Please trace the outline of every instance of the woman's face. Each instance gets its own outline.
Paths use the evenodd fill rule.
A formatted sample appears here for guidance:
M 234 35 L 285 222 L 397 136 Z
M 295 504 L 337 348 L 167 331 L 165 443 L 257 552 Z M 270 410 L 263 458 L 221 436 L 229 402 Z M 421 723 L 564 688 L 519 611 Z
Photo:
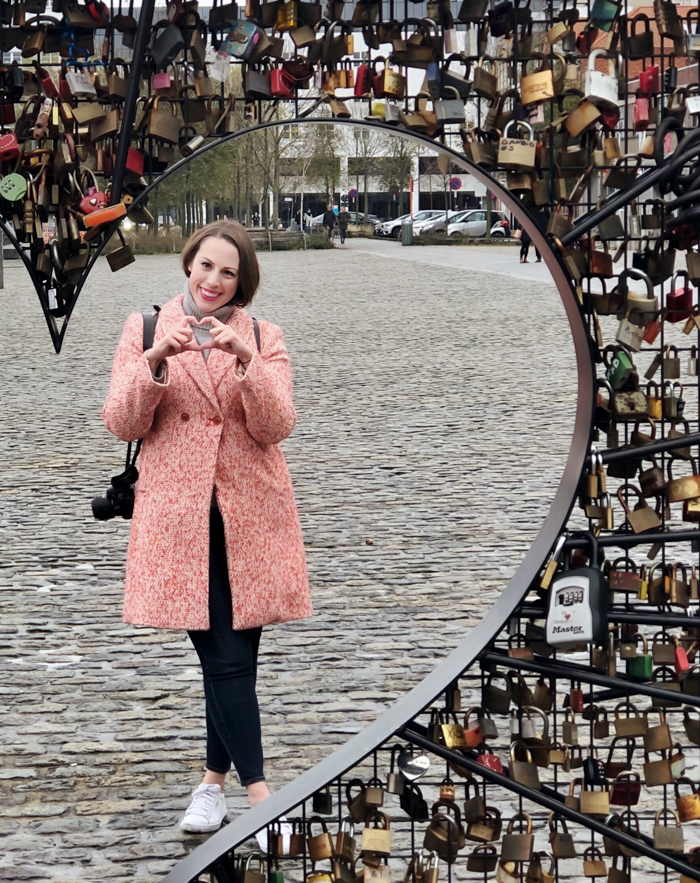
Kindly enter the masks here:
M 209 236 L 202 241 L 198 250 L 191 263 L 189 281 L 190 292 L 197 306 L 204 312 L 212 312 L 228 303 L 234 296 L 238 288 L 240 256 L 238 250 L 229 240 Z

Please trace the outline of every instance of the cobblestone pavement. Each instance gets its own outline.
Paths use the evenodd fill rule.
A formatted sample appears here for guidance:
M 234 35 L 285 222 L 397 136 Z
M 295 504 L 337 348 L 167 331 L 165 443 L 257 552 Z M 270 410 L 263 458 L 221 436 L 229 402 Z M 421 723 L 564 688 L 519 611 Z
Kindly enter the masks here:
M 513 281 L 453 263 L 446 267 L 408 260 L 399 248 L 392 255 L 347 251 L 263 254 L 264 286 L 252 312 L 281 324 L 293 359 L 299 425 L 285 445 L 304 529 L 316 617 L 264 632 L 259 679 L 268 775 L 274 787 L 290 781 L 379 714 L 434 667 L 493 602 L 530 544 L 550 504 L 569 446 L 575 399 L 575 366 L 564 313 L 552 284 Z M 101 260 L 79 302 L 61 356 L 53 355 L 39 306 L 21 267 L 7 266 L 0 382 L 2 481 L 0 488 L 0 693 L 2 697 L 0 724 L 0 880 L 156 881 L 200 840 L 180 833 L 178 823 L 202 771 L 204 751 L 203 697 L 197 659 L 185 633 L 133 628 L 121 622 L 122 577 L 129 527 L 123 520 L 96 523 L 89 502 L 121 467 L 126 448 L 103 429 L 100 416 L 114 350 L 127 312 L 167 301 L 182 285 L 177 257 L 146 257 L 114 276 Z M 245 806 L 240 788 L 232 782 L 227 795 L 232 816 Z

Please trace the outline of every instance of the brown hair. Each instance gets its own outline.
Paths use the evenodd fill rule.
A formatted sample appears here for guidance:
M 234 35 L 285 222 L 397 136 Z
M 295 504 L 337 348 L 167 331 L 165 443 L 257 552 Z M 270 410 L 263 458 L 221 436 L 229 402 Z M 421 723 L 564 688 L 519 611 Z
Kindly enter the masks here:
M 209 224 L 194 233 L 187 242 L 181 254 L 182 268 L 189 279 L 192 263 L 204 240 L 209 237 L 228 240 L 239 251 L 240 261 L 238 275 L 239 283 L 233 302 L 236 306 L 245 307 L 251 303 L 258 289 L 260 282 L 260 273 L 259 266 L 253 243 L 245 229 L 242 225 L 235 221 L 221 220 Z

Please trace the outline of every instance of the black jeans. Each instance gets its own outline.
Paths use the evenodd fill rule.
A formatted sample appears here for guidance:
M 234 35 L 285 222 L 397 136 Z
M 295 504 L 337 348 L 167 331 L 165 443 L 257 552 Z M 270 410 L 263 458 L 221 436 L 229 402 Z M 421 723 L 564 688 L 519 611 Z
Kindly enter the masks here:
M 530 241 L 521 241 L 520 256 L 520 260 L 527 259 L 529 252 L 530 245 Z
M 212 507 L 210 518 L 209 630 L 194 630 L 188 632 L 201 663 L 206 703 L 206 721 L 207 735 L 206 768 L 214 772 L 227 773 L 233 763 L 243 787 L 264 780 L 260 716 L 256 693 L 257 655 L 262 628 L 235 631 L 232 626 L 232 604 L 226 557 L 224 527 L 220 511 Z

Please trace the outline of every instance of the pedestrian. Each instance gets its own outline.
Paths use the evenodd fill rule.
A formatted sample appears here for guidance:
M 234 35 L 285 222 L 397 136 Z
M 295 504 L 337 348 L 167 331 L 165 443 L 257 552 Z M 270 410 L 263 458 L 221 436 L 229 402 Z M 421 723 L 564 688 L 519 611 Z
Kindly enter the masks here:
M 206 704 L 206 770 L 180 825 L 187 832 L 217 831 L 226 816 L 224 784 L 232 762 L 252 807 L 267 798 L 256 682 L 258 650 L 262 627 L 312 616 L 312 611 L 302 535 L 288 469 L 279 443 L 290 435 L 296 423 L 289 358 L 280 327 L 267 321 L 256 323 L 246 309 L 258 289 L 260 274 L 254 247 L 243 226 L 220 220 L 191 235 L 181 255 L 186 288 L 160 309 L 153 346 L 143 353 L 143 321 L 140 312 L 129 315 L 115 357 L 102 419 L 109 431 L 125 442 L 143 438 L 126 569 L 124 621 L 138 626 L 187 630 L 201 664 Z
M 521 234 L 520 239 L 521 244 L 520 253 L 520 263 L 527 263 L 531 239 L 530 235 L 524 227 L 520 225 L 520 230 Z
M 336 222 L 336 216 L 331 205 L 329 204 L 323 216 L 322 222 L 324 230 L 328 239 L 330 239 L 332 235 L 332 231 Z
M 347 232 L 350 217 L 346 206 L 342 206 L 337 219 L 338 223 L 341 244 L 344 244 Z
M 535 219 L 542 233 L 546 234 L 547 229 L 551 213 L 549 209 L 544 205 L 535 215 Z M 537 262 L 541 262 L 541 255 L 536 246 L 535 249 Z
M 304 225 L 306 233 L 311 233 L 312 229 L 313 217 L 310 210 L 307 210 L 304 216 Z

